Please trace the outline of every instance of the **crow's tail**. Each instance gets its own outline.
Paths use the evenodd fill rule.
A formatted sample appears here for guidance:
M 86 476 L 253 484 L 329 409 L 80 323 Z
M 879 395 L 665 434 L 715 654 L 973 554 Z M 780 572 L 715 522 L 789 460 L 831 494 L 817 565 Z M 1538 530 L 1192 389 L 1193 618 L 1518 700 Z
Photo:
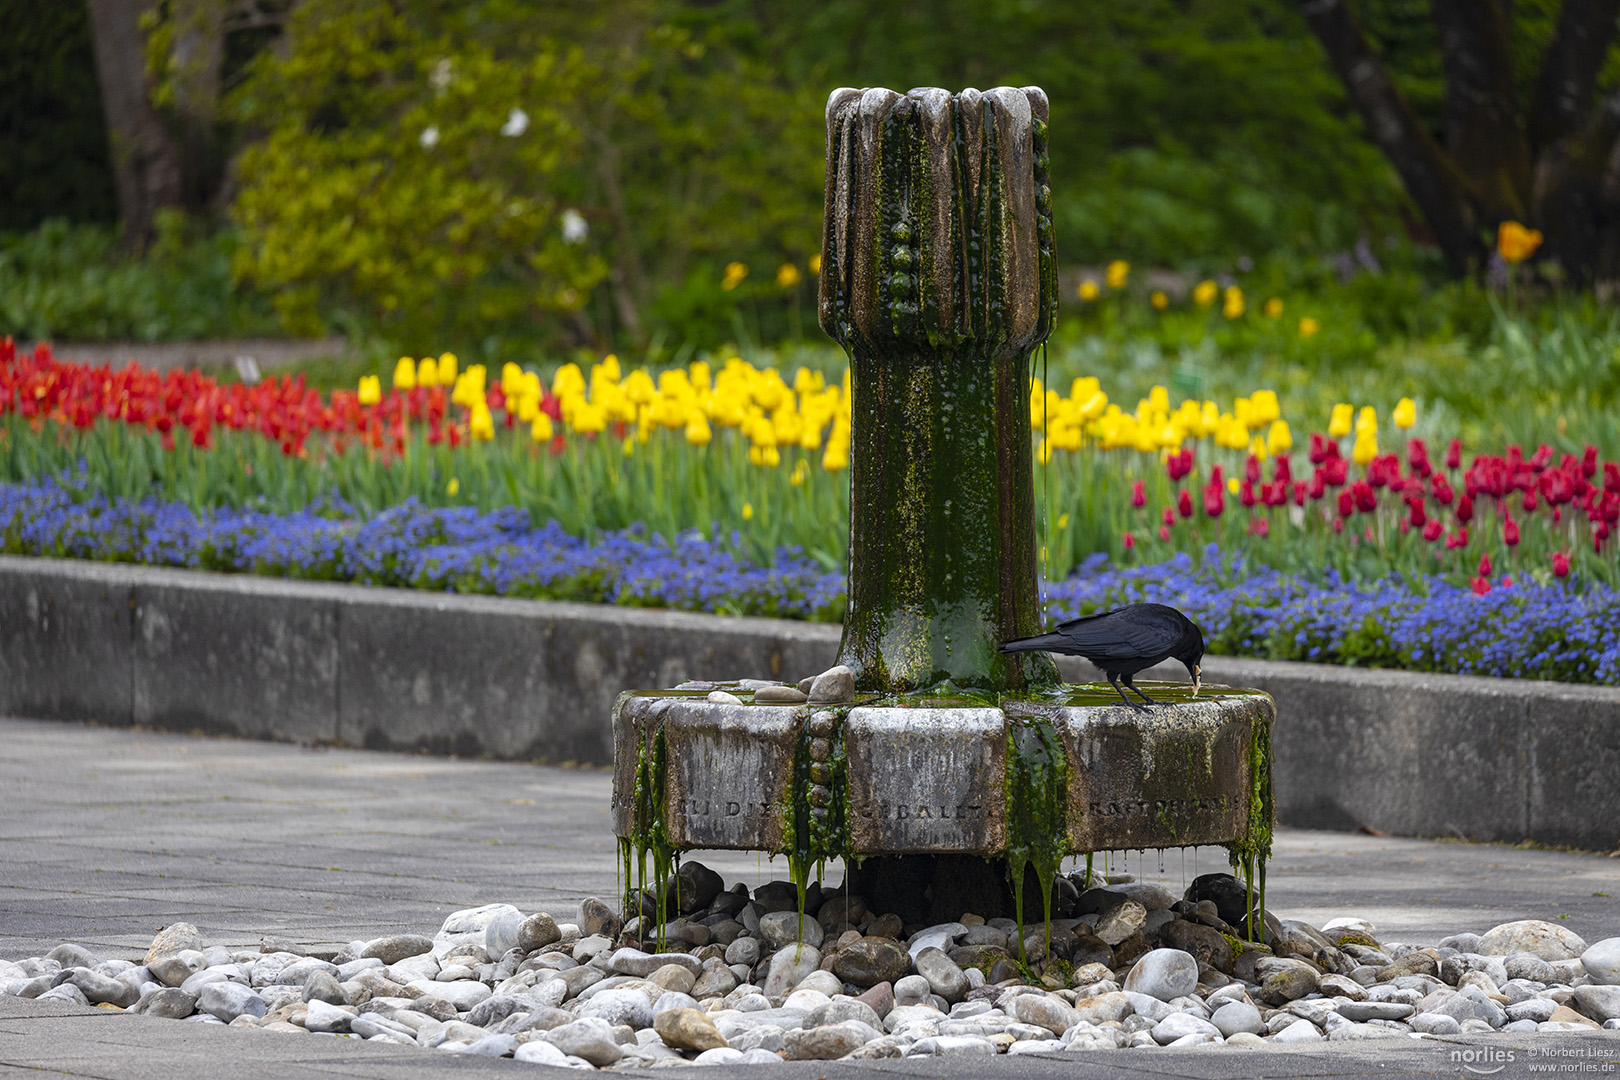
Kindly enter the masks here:
M 1014 653 L 1031 651 L 1054 650 L 1061 648 L 1067 640 L 1062 635 L 1055 633 L 1047 633 L 1039 635 L 1009 641 L 999 645 L 999 651 L 1003 653 Z

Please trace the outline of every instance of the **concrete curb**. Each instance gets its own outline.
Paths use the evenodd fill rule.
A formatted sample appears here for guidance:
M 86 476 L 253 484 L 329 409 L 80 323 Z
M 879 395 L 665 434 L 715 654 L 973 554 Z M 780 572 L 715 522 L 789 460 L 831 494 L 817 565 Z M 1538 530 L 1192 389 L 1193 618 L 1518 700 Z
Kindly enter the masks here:
M 278 740 L 521 760 L 611 762 L 611 707 L 621 689 L 668 687 L 688 678 L 802 677 L 832 664 L 840 635 L 837 626 L 597 605 L 527 601 L 41 558 L 0 556 L 0 713 Z M 1204 664 L 1208 681 L 1263 689 L 1275 698 L 1279 715 L 1273 745 L 1278 820 L 1291 826 L 1514 842 L 1525 840 L 1597 850 L 1620 848 L 1620 689 L 1214 657 Z M 1090 681 L 1089 665 L 1072 660 L 1063 669 L 1071 681 Z

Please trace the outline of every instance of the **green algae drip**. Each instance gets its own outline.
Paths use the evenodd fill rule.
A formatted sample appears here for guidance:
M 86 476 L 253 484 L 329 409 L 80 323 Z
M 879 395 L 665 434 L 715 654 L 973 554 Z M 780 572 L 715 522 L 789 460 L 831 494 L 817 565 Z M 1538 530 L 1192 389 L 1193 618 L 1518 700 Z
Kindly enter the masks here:
M 1058 875 L 1062 860 L 1067 856 L 1066 807 L 1069 774 L 1066 754 L 1051 722 L 1037 716 L 1019 720 L 1009 717 L 1005 789 L 1007 830 L 1006 859 L 1014 895 L 1015 916 L 1019 930 L 1019 960 L 1027 963 L 1024 945 L 1024 881 L 1029 868 L 1033 868 L 1042 887 L 1043 923 L 1050 952 L 1052 883 Z
M 679 883 L 676 876 L 679 854 L 669 842 L 665 814 L 665 785 L 667 750 L 661 727 L 653 736 L 650 752 L 644 740 L 637 740 L 637 761 L 633 799 L 633 821 L 631 837 L 620 842 L 620 855 L 628 888 L 633 853 L 635 879 L 633 893 L 627 890 L 624 900 L 624 917 L 628 920 L 632 907 L 639 912 L 640 903 L 633 903 L 634 893 L 645 895 L 649 854 L 652 862 L 657 924 L 657 952 L 665 949 L 664 928 L 668 920 L 668 892 L 671 882 Z
M 1250 796 L 1245 837 L 1227 846 L 1232 867 L 1243 876 L 1247 892 L 1248 930 L 1250 941 L 1264 942 L 1265 892 L 1265 877 L 1272 846 L 1274 814 L 1271 767 L 1271 726 L 1258 710 L 1251 714 L 1250 769 Z M 1259 919 L 1254 918 L 1257 886 L 1259 897 Z
M 848 830 L 847 755 L 844 744 L 842 721 L 847 709 L 817 709 L 801 728 L 795 749 L 793 780 L 783 815 L 784 822 L 782 854 L 786 854 L 791 879 L 797 890 L 799 937 L 802 941 L 807 889 L 812 872 L 819 881 L 829 859 L 850 857 Z

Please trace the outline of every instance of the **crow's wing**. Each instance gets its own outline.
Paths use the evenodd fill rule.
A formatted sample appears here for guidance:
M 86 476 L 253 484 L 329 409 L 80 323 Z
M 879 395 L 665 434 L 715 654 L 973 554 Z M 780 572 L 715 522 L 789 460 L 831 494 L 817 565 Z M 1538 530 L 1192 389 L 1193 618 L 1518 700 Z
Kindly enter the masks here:
M 1179 642 L 1183 629 L 1172 612 L 1144 604 L 1080 618 L 1060 625 L 1052 632 L 1071 642 L 1076 653 L 1095 660 L 1129 660 L 1168 654 Z

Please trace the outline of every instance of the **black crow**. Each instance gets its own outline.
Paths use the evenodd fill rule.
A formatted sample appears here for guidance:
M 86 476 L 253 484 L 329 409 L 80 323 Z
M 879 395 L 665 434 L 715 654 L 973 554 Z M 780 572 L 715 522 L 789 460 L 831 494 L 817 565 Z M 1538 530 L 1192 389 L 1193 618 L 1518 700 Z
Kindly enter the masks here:
M 1193 680 L 1195 696 L 1201 685 L 1201 661 L 1205 646 L 1200 629 L 1177 609 L 1161 604 L 1139 603 L 1059 624 L 1052 632 L 1007 642 L 1000 646 L 1000 652 L 1046 651 L 1083 657 L 1101 668 L 1127 705 L 1138 710 L 1145 709 L 1125 695 L 1121 682 L 1149 704 L 1165 704 L 1150 698 L 1132 683 L 1134 674 L 1173 657 L 1184 664 Z

